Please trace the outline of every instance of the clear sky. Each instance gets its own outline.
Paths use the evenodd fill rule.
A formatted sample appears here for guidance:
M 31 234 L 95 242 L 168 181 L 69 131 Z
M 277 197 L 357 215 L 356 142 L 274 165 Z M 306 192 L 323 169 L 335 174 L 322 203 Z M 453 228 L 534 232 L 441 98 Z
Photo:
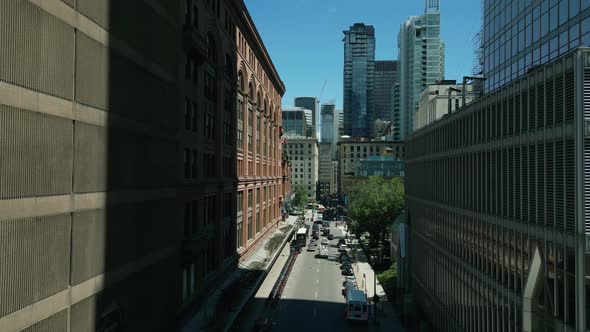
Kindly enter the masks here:
M 343 30 L 347 30 L 352 24 L 361 22 L 375 27 L 376 39 L 376 60 L 397 60 L 397 36 L 400 25 L 407 17 L 421 15 L 424 11 L 424 0 L 291 0 L 244 0 L 267 49 L 286 87 L 286 93 L 283 98 L 283 106 L 291 107 L 295 96 L 319 96 L 325 80 L 327 81 L 321 102 L 335 99 L 338 110 L 342 108 L 343 80 Z M 445 43 L 446 51 L 445 78 L 461 80 L 463 75 L 471 75 L 473 64 L 473 38 L 480 28 L 481 22 L 481 7 L 480 0 L 441 0 L 441 36 Z

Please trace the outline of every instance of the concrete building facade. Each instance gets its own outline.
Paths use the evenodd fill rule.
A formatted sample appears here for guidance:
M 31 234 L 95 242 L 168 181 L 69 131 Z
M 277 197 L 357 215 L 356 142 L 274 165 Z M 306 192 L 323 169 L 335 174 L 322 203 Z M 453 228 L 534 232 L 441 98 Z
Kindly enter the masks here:
M 325 195 L 335 193 L 337 192 L 337 174 L 338 170 L 334 166 L 337 161 L 335 158 L 335 149 L 336 145 L 331 143 L 319 143 L 319 163 L 318 184 L 319 188 L 318 190 L 320 195 Z
M 299 137 L 287 137 L 284 146 L 286 153 L 291 164 L 291 170 L 292 176 L 291 181 L 293 189 L 300 185 L 304 187 L 308 195 L 308 199 L 312 200 L 316 200 L 318 185 L 319 163 L 319 148 L 317 139 L 313 138 Z
M 403 160 L 405 153 L 404 143 L 400 141 L 382 141 L 353 138 L 343 138 L 337 143 L 339 172 L 338 188 L 339 192 L 348 194 L 354 183 L 358 182 L 357 173 L 359 162 L 373 156 L 382 156 L 386 155 L 391 156 L 396 160 Z
M 451 105 L 450 112 L 458 111 L 463 105 L 462 91 L 463 85 L 457 85 L 455 80 L 442 80 L 430 85 L 421 93 L 418 110 L 414 115 L 414 131 L 419 129 L 437 120 L 443 116 L 449 113 L 449 101 Z M 474 85 L 469 84 L 465 86 L 466 88 L 465 100 L 467 104 L 472 101 L 475 97 L 473 90 Z M 456 89 L 451 91 L 449 96 L 449 88 Z
M 0 331 L 175 331 L 198 312 L 226 275 L 233 271 L 248 246 L 236 223 L 236 188 L 262 190 L 267 200 L 260 203 L 263 223 L 258 239 L 278 221 L 282 194 L 289 183 L 282 178 L 280 146 L 280 105 L 284 88 L 243 1 L 96 1 L 86 0 L 42 1 L 8 0 L 0 2 L 0 125 L 0 281 Z M 255 107 L 260 130 L 255 130 L 252 139 L 263 148 L 242 146 L 246 130 L 246 104 Z M 246 89 L 250 81 L 257 89 Z M 245 110 L 236 113 L 237 104 Z
M 580 49 L 535 69 L 499 89 L 469 104 L 465 108 L 415 132 L 407 141 L 406 172 L 406 214 L 409 227 L 411 271 L 413 295 L 436 328 L 442 331 L 585 331 L 589 330 L 590 302 L 590 194 L 590 140 L 588 103 L 590 99 L 590 49 Z
M 344 31 L 344 51 L 343 114 L 344 134 L 355 137 L 371 137 L 371 132 L 372 124 L 374 117 L 374 84 L 375 62 L 375 32 L 373 26 L 362 23 L 356 23 L 348 29 Z
M 440 0 L 425 0 L 425 11 L 423 15 L 410 17 L 401 25 L 398 37 L 399 71 L 399 91 L 400 99 L 399 114 L 394 114 L 395 121 L 393 125 L 399 132 L 399 139 L 404 140 L 413 130 L 414 113 L 418 110 L 420 95 L 428 85 L 444 78 L 444 44 L 440 36 Z

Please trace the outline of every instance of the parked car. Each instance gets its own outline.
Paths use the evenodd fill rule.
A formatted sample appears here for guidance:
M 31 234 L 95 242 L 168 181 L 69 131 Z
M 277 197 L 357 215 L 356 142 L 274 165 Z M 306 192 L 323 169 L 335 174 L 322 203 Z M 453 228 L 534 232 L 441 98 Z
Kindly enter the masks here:
M 348 290 L 352 290 L 357 289 L 356 284 L 354 281 L 345 281 L 344 283 L 343 281 L 342 294 L 344 296 L 347 294 Z
M 347 245 L 345 244 L 340 244 L 338 248 L 338 251 L 341 252 L 347 252 Z
M 327 237 L 328 240 L 333 240 L 334 238 L 334 236 L 332 234 L 328 234 Z
M 342 285 L 342 286 L 346 286 L 344 285 L 348 282 L 351 282 L 356 283 L 355 277 L 353 276 L 346 276 L 343 278 Z
M 354 274 L 352 270 L 353 269 L 344 269 L 346 270 L 342 270 L 341 274 L 345 276 L 353 276 Z
M 316 250 L 316 246 L 311 244 L 307 247 L 307 251 L 310 252 L 314 252 Z
M 343 270 L 347 269 L 351 269 L 352 267 L 351 263 L 347 262 L 345 262 L 341 264 L 340 269 Z
M 338 245 L 345 244 L 346 243 L 344 239 L 342 239 L 342 238 L 338 240 Z
M 312 238 L 317 240 L 318 238 L 319 240 L 319 234 L 317 233 L 313 233 L 312 236 Z
M 329 245 L 330 243 L 330 241 L 326 238 L 324 238 L 321 242 L 322 245 Z

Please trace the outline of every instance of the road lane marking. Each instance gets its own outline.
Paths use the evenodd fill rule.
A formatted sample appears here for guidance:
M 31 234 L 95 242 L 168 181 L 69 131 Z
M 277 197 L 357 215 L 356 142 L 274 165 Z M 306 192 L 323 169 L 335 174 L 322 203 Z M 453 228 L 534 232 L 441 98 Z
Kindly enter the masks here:
M 316 280 L 316 284 L 319 285 L 319 280 Z
M 318 293 L 316 290 L 315 295 L 315 297 L 318 298 Z

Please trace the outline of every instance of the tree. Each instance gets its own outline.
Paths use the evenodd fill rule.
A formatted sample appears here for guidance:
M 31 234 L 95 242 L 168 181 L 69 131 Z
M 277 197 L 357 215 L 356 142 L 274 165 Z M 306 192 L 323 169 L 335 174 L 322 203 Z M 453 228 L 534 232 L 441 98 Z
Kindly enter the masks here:
M 370 235 L 370 243 L 371 247 L 376 247 L 378 240 L 384 240 L 387 234 L 390 225 L 394 220 L 403 210 L 405 197 L 403 181 L 399 178 L 395 178 L 389 181 L 385 181 L 380 177 L 370 177 L 369 179 L 358 184 L 352 191 L 350 197 L 350 207 L 349 212 L 350 216 L 358 222 L 358 227 L 357 232 L 368 232 Z
M 308 197 L 307 192 L 304 186 L 302 185 L 297 185 L 295 189 L 295 195 L 293 201 L 293 205 L 301 210 L 303 210 L 303 209 L 306 204 L 308 200 Z

